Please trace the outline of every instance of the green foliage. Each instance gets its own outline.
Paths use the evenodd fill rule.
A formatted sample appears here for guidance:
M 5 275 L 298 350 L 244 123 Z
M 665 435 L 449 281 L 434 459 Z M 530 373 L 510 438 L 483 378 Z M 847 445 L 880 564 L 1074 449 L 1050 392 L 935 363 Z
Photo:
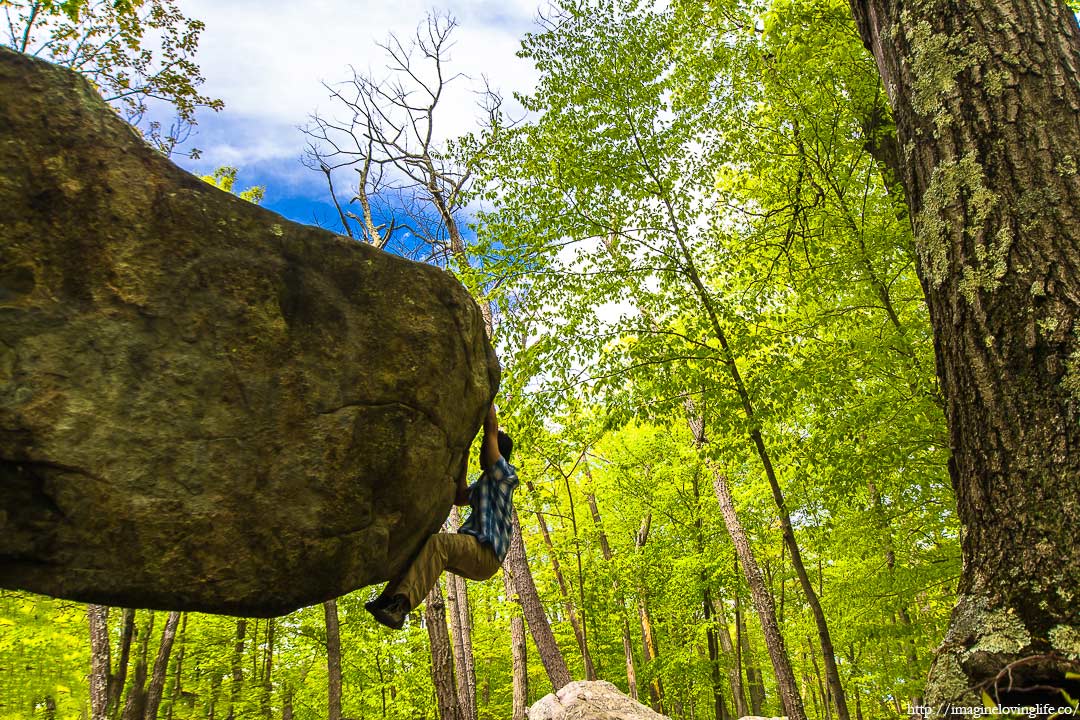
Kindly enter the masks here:
M 238 192 L 234 188 L 238 171 L 236 167 L 226 166 L 220 166 L 211 175 L 201 176 L 204 181 L 226 192 L 235 194 L 240 198 L 259 205 L 265 194 L 265 186 L 253 186 Z
M 198 89 L 204 80 L 194 58 L 204 23 L 184 16 L 174 0 L 66 0 L 62 1 L 6 0 L 2 4 L 7 31 L 1 42 L 17 51 L 43 58 L 72 69 L 85 76 L 123 117 L 142 130 L 148 141 L 167 155 L 189 137 L 197 108 L 206 107 L 216 111 L 223 107 L 222 101 L 201 94 Z M 175 112 L 175 122 L 168 126 L 151 117 L 163 103 Z M 188 150 L 190 157 L 198 157 L 197 149 Z

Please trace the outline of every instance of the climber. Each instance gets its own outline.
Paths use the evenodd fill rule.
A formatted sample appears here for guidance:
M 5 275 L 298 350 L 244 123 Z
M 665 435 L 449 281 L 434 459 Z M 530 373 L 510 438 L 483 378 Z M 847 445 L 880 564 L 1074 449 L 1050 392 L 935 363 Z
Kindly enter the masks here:
M 418 554 L 399 577 L 388 583 L 379 596 L 364 605 L 378 622 L 393 629 L 401 629 L 408 613 L 420 603 L 434 585 L 443 570 L 474 580 L 484 580 L 494 575 L 500 567 L 509 548 L 512 529 L 513 493 L 519 482 L 514 467 L 508 463 L 513 445 L 511 437 L 499 429 L 496 409 L 493 404 L 485 417 L 479 459 L 482 475 L 471 487 L 466 484 L 467 466 L 458 478 L 455 505 L 471 505 L 473 511 L 456 533 L 435 533 L 427 539 Z

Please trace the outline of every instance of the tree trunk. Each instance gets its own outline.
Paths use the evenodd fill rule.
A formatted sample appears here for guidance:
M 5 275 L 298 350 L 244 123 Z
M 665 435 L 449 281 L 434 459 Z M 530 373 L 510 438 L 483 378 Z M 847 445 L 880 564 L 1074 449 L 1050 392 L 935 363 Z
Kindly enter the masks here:
M 656 640 L 653 632 L 653 628 L 647 605 L 646 588 L 639 587 L 637 597 L 638 614 L 642 632 L 643 652 L 643 663 L 647 667 L 657 658 L 658 652 Z M 659 675 L 655 673 L 649 684 L 650 705 L 658 712 L 663 712 L 663 685 Z M 651 512 L 647 512 L 635 538 L 635 548 L 640 553 L 647 542 L 651 526 Z
M 328 710 L 327 720 L 342 720 L 341 697 L 342 691 L 340 633 L 338 612 L 336 601 L 332 599 L 323 603 L 327 642 Z
M 231 666 L 232 672 L 232 682 L 230 690 L 230 699 L 227 720 L 235 720 L 237 716 L 237 709 L 243 685 L 243 657 L 247 627 L 247 619 L 238 619 L 236 626 L 236 638 L 234 646 Z
M 732 641 L 729 629 L 719 599 L 714 603 L 718 624 L 718 638 L 724 655 L 733 661 L 732 665 L 728 670 L 729 682 L 734 700 L 736 716 L 740 718 L 750 714 L 748 710 L 741 674 L 741 665 L 738 650 Z
M 450 608 L 451 627 L 454 643 L 455 673 L 459 698 L 465 720 L 476 720 L 477 716 L 476 682 L 474 660 L 472 645 L 472 626 L 466 580 L 462 577 L 451 573 L 446 576 L 448 580 L 448 600 Z M 451 507 L 449 521 L 453 530 L 459 529 L 461 522 L 457 507 Z
M 509 571 L 531 635 L 554 691 L 559 690 L 572 680 L 563 656 L 556 642 L 528 566 L 516 508 L 512 513 L 513 529 L 511 543 L 504 565 Z
M 270 720 L 272 713 L 273 680 L 272 682 L 274 646 L 276 629 L 276 623 L 274 618 L 269 618 L 267 621 L 264 669 L 262 681 L 263 689 L 261 700 L 261 710 L 264 720 Z
M 513 691 L 512 720 L 525 720 L 528 702 L 527 644 L 525 634 L 524 621 L 521 612 L 513 612 L 511 619 L 511 646 L 513 681 Z M 520 600 L 516 594 L 510 574 L 504 566 L 502 573 L 505 594 L 508 601 L 518 603 L 520 610 Z
M 182 617 L 180 628 L 178 635 L 178 645 L 175 665 L 174 670 L 174 685 L 172 691 L 172 697 L 169 708 L 169 716 L 170 720 L 172 716 L 172 709 L 181 700 L 183 693 L 183 665 L 185 657 L 186 645 L 185 640 L 189 614 L 185 612 Z M 196 672 L 198 672 L 198 666 L 196 666 Z
M 1075 152 L 1080 143 L 1080 36 L 1075 17 L 1063 0 L 930 0 L 914 3 L 891 0 L 851 0 L 857 27 L 876 61 L 890 99 L 902 152 L 898 169 L 914 224 L 918 272 L 929 309 L 953 455 L 949 468 L 962 525 L 963 568 L 950 627 L 931 671 L 927 694 L 931 705 L 979 703 L 979 690 L 1027 705 L 1064 700 L 1058 692 L 1019 692 L 1015 689 L 1036 686 L 1077 689 L 1063 674 L 1080 668 L 1074 659 L 1080 649 L 1080 602 L 1070 589 L 1080 587 L 1080 451 L 1080 179 Z
M 169 612 L 164 626 L 157 656 L 153 668 L 147 693 L 144 720 L 156 720 L 158 709 L 163 695 L 169 660 L 179 624 L 181 612 Z
M 542 537 L 548 549 L 553 569 L 567 615 L 582 655 L 586 680 L 596 680 L 596 675 L 592 659 L 582 625 L 577 616 L 572 598 L 551 538 L 543 513 L 536 509 L 535 515 L 540 528 Z M 526 486 L 529 493 L 534 493 L 534 488 L 531 482 L 526 481 Z
M 708 651 L 710 664 L 710 676 L 713 695 L 715 716 L 716 720 L 726 720 L 726 711 L 722 691 L 720 645 L 717 629 L 712 621 L 713 612 L 711 595 L 708 588 L 704 588 L 702 598 L 702 606 L 704 618 L 707 626 L 706 630 Z
M 136 662 L 135 671 L 128 692 L 122 716 L 124 720 L 142 720 L 144 716 L 146 703 L 146 692 L 145 688 L 148 662 L 148 650 L 150 637 L 153 629 L 155 615 L 154 611 L 148 611 L 146 625 L 142 631 L 142 637 L 140 641 L 139 656 Z
M 130 650 L 134 632 L 135 609 L 125 608 L 122 613 L 121 628 L 121 634 L 119 644 L 119 657 L 117 661 L 117 668 L 110 679 L 109 688 L 109 716 L 115 718 L 119 716 L 121 706 L 120 702 L 127 677 L 127 672 L 130 656 Z
M 746 671 L 746 682 L 749 692 L 751 713 L 758 716 L 762 715 L 766 700 L 763 675 L 757 664 L 751 646 L 740 605 L 740 595 L 736 592 L 736 606 L 735 610 L 736 622 L 737 643 L 740 659 L 740 665 L 745 665 Z M 738 561 L 736 557 L 736 572 L 740 572 Z
M 630 695 L 634 700 L 638 700 L 638 694 L 636 672 L 634 662 L 631 633 L 624 600 L 617 576 L 613 575 L 613 590 L 618 602 L 622 628 L 622 636 L 628 689 Z M 595 496 L 591 493 L 587 493 L 586 497 L 589 505 L 594 524 L 598 530 L 599 540 L 605 561 L 610 563 L 614 557 L 602 524 Z M 591 483 L 591 473 L 586 463 L 585 471 Z
M 432 675 L 441 720 L 462 720 L 462 712 L 455 687 L 453 661 L 449 636 L 446 620 L 446 609 L 442 594 L 441 581 L 437 581 L 426 597 L 424 615 L 428 631 L 431 649 Z
M 751 597 L 760 620 L 767 647 L 777 680 L 778 690 L 785 713 L 790 720 L 807 720 L 787 652 L 776 618 L 773 600 L 766 587 L 749 544 L 748 539 L 735 510 L 726 477 L 714 469 L 714 488 L 726 527 L 735 547 L 750 589 Z
M 89 676 L 91 713 L 91 720 L 107 720 L 109 676 L 111 667 L 110 648 L 107 623 L 108 619 L 108 609 L 105 605 L 91 604 L 86 607 L 90 633 L 91 655 L 91 671 Z

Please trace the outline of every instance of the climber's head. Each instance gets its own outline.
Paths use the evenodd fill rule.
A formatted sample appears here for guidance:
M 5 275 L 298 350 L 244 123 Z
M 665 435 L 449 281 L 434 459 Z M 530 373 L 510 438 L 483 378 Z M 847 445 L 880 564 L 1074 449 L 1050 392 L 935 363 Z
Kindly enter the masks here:
M 500 455 L 509 463 L 513 448 L 513 439 L 506 433 L 500 429 L 497 434 L 497 440 Z M 483 449 L 481 445 L 478 455 L 479 464 L 482 469 L 486 469 L 487 466 L 483 458 Z

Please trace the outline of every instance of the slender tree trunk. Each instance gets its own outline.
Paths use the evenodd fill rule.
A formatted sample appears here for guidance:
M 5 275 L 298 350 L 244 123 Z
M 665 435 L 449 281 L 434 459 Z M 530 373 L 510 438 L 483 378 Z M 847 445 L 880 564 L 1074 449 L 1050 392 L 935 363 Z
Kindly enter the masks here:
M 263 689 L 261 701 L 261 708 L 264 720 L 270 720 L 272 714 L 273 674 L 273 660 L 276 629 L 276 623 L 274 618 L 269 618 L 267 622 L 266 637 L 266 643 L 263 678 Z
M 630 695 L 634 700 L 638 700 L 638 694 L 636 672 L 634 662 L 631 633 L 624 598 L 617 577 L 613 571 L 613 591 L 618 603 L 621 622 L 622 636 L 628 689 Z M 610 563 L 614 557 L 602 524 L 595 496 L 590 492 L 586 496 L 594 523 L 598 532 L 599 540 L 605 561 Z M 585 471 L 591 482 L 591 472 L 586 464 Z
M 531 634 L 543 664 L 555 691 L 562 688 L 572 680 L 563 656 L 556 642 L 542 605 L 533 579 L 527 563 L 524 544 L 516 509 L 512 513 L 513 529 L 511 544 L 504 565 L 509 571 Z
M 180 629 L 178 635 L 178 645 L 175 665 L 174 670 L 174 682 L 168 716 L 171 720 L 173 713 L 173 709 L 181 699 L 183 695 L 183 667 L 186 649 L 186 631 L 189 615 L 187 612 L 182 615 Z
M 327 720 L 342 720 L 342 711 L 341 707 L 342 695 L 341 652 L 339 620 L 336 600 L 327 600 L 323 605 L 326 630 L 327 644 L 328 700 Z
M 228 720 L 235 720 L 237 716 L 237 706 L 239 702 L 244 680 L 243 671 L 243 657 L 247 627 L 247 619 L 238 619 L 236 625 L 236 639 L 234 645 L 231 667 L 232 683 L 230 689 L 229 711 L 227 716 Z
M 642 632 L 643 650 L 643 663 L 647 668 L 658 656 L 657 644 L 653 631 L 652 621 L 648 611 L 647 602 L 647 593 L 645 587 L 639 587 L 637 598 L 638 614 Z M 659 673 L 655 673 L 649 684 L 650 705 L 658 712 L 663 712 L 664 699 L 663 686 Z M 651 527 L 651 512 L 647 512 L 635 538 L 635 549 L 640 553 L 646 544 L 648 539 Z
M 728 670 L 729 682 L 733 697 L 736 716 L 740 718 L 749 714 L 741 674 L 741 663 L 737 647 L 733 644 L 728 625 L 723 612 L 722 605 L 718 599 L 714 603 L 718 624 L 718 638 L 724 655 L 732 659 L 733 663 Z
M 926 694 L 931 705 L 978 705 L 980 689 L 1008 704 L 1060 703 L 1064 698 L 1055 691 L 1018 692 L 1030 687 L 1072 688 L 1063 674 L 1080 669 L 1075 659 L 1080 628 L 1077 597 L 1060 589 L 1080 587 L 1080 451 L 1080 249 L 1080 182 L 1074 150 L 1080 143 L 1080 34 L 1073 11 L 1062 0 L 931 0 L 922 4 L 889 0 L 851 0 L 857 27 L 876 61 L 890 99 L 902 154 L 896 160 L 914 225 L 918 269 L 934 333 L 938 378 L 943 392 L 953 455 L 949 470 L 957 499 L 964 563 L 950 626 L 931 671 Z
M 134 609 L 126 608 L 122 610 L 121 631 L 117 653 L 118 657 L 115 671 L 111 675 L 109 683 L 108 712 L 109 716 L 118 719 L 121 707 L 121 697 L 126 683 L 131 645 L 134 634 L 134 627 L 135 613 Z
M 513 612 L 511 619 L 511 648 L 513 683 L 513 699 L 511 720 L 525 720 L 528 703 L 527 642 L 526 642 L 523 612 Z M 504 566 L 502 573 L 505 594 L 508 601 L 517 603 L 520 610 L 520 600 L 516 593 L 510 574 Z
M 156 720 L 159 706 L 163 696 L 169 661 L 180 620 L 181 613 L 173 611 L 168 614 L 162 634 L 157 656 L 155 660 L 147 692 L 146 703 L 144 714 L 145 720 Z
M 437 581 L 425 599 L 425 607 L 424 614 L 430 640 L 433 681 L 441 720 L 462 720 L 462 711 L 456 691 L 453 674 L 453 661 L 450 640 L 446 620 L 446 609 L 442 594 L 441 581 Z
M 91 711 L 91 720 L 106 720 L 108 707 L 109 676 L 111 668 L 110 647 L 108 632 L 108 606 L 92 604 L 86 606 L 90 633 L 91 655 L 91 670 L 89 679 Z
M 740 606 L 739 594 L 736 593 L 736 614 L 737 644 L 740 649 L 741 665 L 745 665 L 746 671 L 746 683 L 749 691 L 751 711 L 753 715 L 762 715 L 766 700 L 763 674 L 759 668 L 752 650 L 750 639 L 746 630 L 744 618 Z M 738 558 L 736 560 L 736 572 L 739 572 Z
M 750 589 L 751 597 L 759 618 L 776 677 L 782 705 L 789 720 L 807 720 L 784 642 L 777 623 L 773 601 L 762 578 L 745 532 L 737 516 L 726 477 L 714 469 L 714 488 L 725 524 L 734 544 Z
M 476 694 L 475 662 L 472 645 L 472 624 L 466 580 L 454 574 L 448 574 L 448 594 L 455 654 L 455 673 L 458 689 L 458 694 L 465 720 L 476 720 L 478 712 Z M 449 520 L 454 531 L 462 524 L 457 507 L 452 507 Z
M 596 675 L 592 659 L 583 630 L 582 624 L 578 619 L 574 604 L 549 532 L 543 513 L 536 509 L 535 514 L 540 529 L 542 537 L 548 549 L 553 569 L 567 615 L 582 655 L 585 673 L 587 680 L 596 680 Z M 526 481 L 526 487 L 530 493 L 535 494 L 534 487 L 530 481 Z
M 707 628 L 706 633 L 710 667 L 710 676 L 713 695 L 715 715 L 716 720 L 725 720 L 727 715 L 722 690 L 720 646 L 718 631 L 713 622 L 713 612 L 711 595 L 709 589 L 703 589 L 702 604 L 703 613 Z
M 140 642 L 139 655 L 136 662 L 135 671 L 128 692 L 122 716 L 124 720 L 142 720 L 145 714 L 146 698 L 146 692 L 145 688 L 147 675 L 149 642 L 153 629 L 155 613 L 151 610 L 147 615 L 147 622 L 142 631 Z

